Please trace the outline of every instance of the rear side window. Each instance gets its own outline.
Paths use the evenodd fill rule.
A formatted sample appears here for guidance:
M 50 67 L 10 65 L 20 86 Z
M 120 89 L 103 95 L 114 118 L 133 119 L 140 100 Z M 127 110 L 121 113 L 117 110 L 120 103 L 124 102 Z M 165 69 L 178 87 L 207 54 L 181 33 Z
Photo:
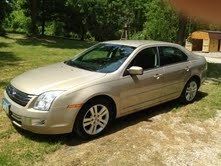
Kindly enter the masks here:
M 160 63 L 161 66 L 177 63 L 186 61 L 188 58 L 186 54 L 179 49 L 174 47 L 159 47 Z

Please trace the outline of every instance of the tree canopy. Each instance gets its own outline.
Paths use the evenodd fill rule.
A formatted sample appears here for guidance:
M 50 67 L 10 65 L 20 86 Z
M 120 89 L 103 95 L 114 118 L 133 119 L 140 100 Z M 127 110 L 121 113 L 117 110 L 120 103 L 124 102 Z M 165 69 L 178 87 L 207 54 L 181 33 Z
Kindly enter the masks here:
M 164 0 L 110 0 L 28 0 L 0 0 L 0 33 L 2 34 L 6 31 L 20 32 L 25 33 L 28 35 L 47 35 L 68 37 L 82 40 L 91 39 L 99 41 L 116 39 L 120 39 L 124 25 L 127 24 L 129 27 L 129 37 L 135 39 L 151 39 L 182 43 L 189 33 L 197 28 L 204 27 L 208 29 L 220 29 L 215 26 L 207 26 L 199 24 L 179 13 L 178 13 Z

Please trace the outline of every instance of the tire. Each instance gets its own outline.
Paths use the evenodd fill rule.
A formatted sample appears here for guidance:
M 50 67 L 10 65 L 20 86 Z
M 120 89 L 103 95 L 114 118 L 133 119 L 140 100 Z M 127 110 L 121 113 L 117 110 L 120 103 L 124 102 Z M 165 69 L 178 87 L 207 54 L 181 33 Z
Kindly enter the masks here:
M 196 79 L 190 79 L 186 84 L 184 88 L 180 98 L 182 103 L 187 104 L 194 102 L 196 98 L 198 92 L 199 86 L 199 85 Z
M 99 136 L 105 132 L 109 125 L 112 120 L 113 120 L 114 116 L 114 110 L 111 102 L 108 100 L 100 98 L 95 98 L 86 103 L 79 112 L 76 118 L 74 125 L 74 132 L 80 137 L 84 139 L 91 139 Z

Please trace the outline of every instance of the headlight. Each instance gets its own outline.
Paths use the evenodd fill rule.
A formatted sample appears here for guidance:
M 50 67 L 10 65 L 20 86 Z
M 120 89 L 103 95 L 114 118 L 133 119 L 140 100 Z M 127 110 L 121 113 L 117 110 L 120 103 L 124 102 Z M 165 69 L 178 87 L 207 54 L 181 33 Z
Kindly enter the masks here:
M 50 92 L 46 92 L 40 95 L 37 99 L 34 105 L 34 109 L 38 110 L 47 111 L 49 110 L 51 105 L 55 98 L 59 96 L 63 91 L 48 91 Z

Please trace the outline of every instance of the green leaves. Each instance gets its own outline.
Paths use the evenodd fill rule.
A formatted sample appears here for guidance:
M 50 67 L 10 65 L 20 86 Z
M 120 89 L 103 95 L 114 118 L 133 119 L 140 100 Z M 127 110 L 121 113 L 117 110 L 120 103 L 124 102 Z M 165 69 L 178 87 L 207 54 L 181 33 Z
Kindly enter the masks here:
M 176 40 L 176 38 L 178 27 L 178 19 L 177 15 L 173 9 L 167 4 L 164 2 L 160 0 L 151 0 L 147 8 L 148 8 L 146 13 L 147 21 L 145 22 L 143 31 L 141 33 L 138 38 L 140 37 L 144 39 L 149 39 L 167 41 L 172 42 Z
M 48 35 L 55 35 L 78 38 L 83 40 L 86 38 L 94 38 L 99 41 L 116 39 L 120 39 L 123 28 L 125 24 L 129 24 L 129 33 L 132 38 L 139 39 L 149 39 L 171 41 L 175 42 L 178 28 L 178 16 L 170 6 L 161 0 L 83 0 L 42 0 L 36 1 L 35 12 L 32 11 L 30 1 L 22 0 L 16 0 L 9 3 L 12 9 L 11 14 L 8 14 L 5 23 L 6 28 L 10 30 L 28 33 L 35 23 L 36 25 L 38 34 L 40 33 Z M 33 17 L 34 12 L 36 16 Z

